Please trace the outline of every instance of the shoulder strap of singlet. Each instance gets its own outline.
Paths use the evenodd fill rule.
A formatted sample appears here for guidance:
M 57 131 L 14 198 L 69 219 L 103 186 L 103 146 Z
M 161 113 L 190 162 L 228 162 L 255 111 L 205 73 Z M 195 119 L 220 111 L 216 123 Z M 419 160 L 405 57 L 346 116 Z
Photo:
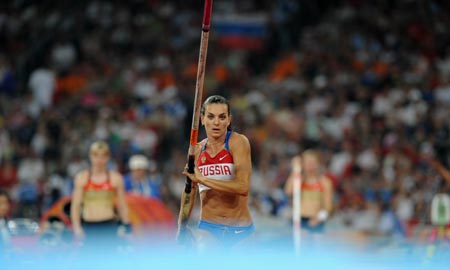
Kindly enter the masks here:
M 226 136 L 225 140 L 225 144 L 224 148 L 228 151 L 229 151 L 229 139 L 232 133 L 232 131 L 230 130 L 228 130 Z
M 205 144 L 202 146 L 201 151 L 201 152 L 205 151 L 207 143 L 207 138 L 205 141 Z
M 107 180 L 105 181 L 110 182 L 111 180 L 111 171 L 107 170 Z M 89 168 L 88 173 L 88 179 L 86 184 L 89 184 L 91 181 L 91 171 Z

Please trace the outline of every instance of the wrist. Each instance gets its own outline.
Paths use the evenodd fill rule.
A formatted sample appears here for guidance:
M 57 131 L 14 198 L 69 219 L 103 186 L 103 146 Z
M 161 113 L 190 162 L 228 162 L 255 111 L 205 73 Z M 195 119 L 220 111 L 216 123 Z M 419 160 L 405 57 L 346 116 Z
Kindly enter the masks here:
M 124 222 L 120 221 L 119 223 L 119 227 L 123 228 L 124 232 L 127 233 L 131 233 L 132 231 L 132 225 L 130 223 L 126 222 Z
M 316 217 L 319 221 L 323 222 L 327 220 L 329 216 L 329 214 L 327 210 L 323 209 L 321 209 L 318 213 Z
M 202 177 L 198 177 L 197 179 L 197 183 L 200 184 L 204 185 L 205 179 Z

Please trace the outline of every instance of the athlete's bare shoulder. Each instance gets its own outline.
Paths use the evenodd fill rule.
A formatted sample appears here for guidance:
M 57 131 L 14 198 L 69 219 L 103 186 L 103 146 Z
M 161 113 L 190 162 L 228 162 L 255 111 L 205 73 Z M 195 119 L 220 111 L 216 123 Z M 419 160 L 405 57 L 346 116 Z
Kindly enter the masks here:
M 206 138 L 202 140 L 196 144 L 196 148 L 200 148 L 204 146 L 206 144 L 207 140 Z
M 248 138 L 244 135 L 240 133 L 236 132 L 233 131 L 231 135 L 229 140 L 230 146 L 239 146 L 237 147 L 245 146 L 249 146 L 250 143 L 249 142 Z
M 230 137 L 230 141 L 231 140 L 235 141 L 234 140 L 242 142 L 248 142 L 248 138 L 243 134 L 233 131 Z
M 206 144 L 207 140 L 206 138 L 202 140 L 195 145 L 195 153 L 198 154 L 204 146 Z
M 326 187 L 330 187 L 330 189 L 333 185 L 331 179 L 326 175 L 322 175 L 321 180 L 322 184 Z
M 82 170 L 75 175 L 74 179 L 75 185 L 79 184 L 81 185 L 87 182 L 89 175 L 89 171 L 87 170 Z
M 117 171 L 111 171 L 109 172 L 110 174 L 111 179 L 120 179 L 122 178 L 122 174 Z
M 110 179 L 113 184 L 113 185 L 117 186 L 117 185 L 122 183 L 123 181 L 123 179 L 122 174 L 117 171 L 111 171 L 109 172 L 110 176 Z

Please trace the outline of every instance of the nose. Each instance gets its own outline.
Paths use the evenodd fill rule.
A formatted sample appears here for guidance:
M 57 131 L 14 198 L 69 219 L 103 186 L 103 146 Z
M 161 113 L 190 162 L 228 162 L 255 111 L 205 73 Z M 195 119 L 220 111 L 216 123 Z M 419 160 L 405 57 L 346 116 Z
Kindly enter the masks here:
M 214 125 L 218 125 L 219 123 L 219 119 L 218 118 L 214 118 L 213 123 Z

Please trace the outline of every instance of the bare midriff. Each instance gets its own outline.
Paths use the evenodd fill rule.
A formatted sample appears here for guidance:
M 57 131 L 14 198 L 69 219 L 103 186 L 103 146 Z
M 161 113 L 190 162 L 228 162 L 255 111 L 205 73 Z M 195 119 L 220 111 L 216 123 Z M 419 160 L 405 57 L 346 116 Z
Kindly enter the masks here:
M 91 190 L 85 192 L 83 200 L 83 207 L 82 214 L 83 220 L 88 221 L 101 221 L 110 220 L 115 217 L 114 206 L 114 192 L 107 190 L 97 191 L 99 190 Z
M 202 203 L 201 218 L 202 220 L 219 224 L 234 226 L 249 226 L 252 222 L 250 211 L 248 207 L 248 196 L 243 196 L 211 190 L 205 190 L 200 193 L 201 203 Z

